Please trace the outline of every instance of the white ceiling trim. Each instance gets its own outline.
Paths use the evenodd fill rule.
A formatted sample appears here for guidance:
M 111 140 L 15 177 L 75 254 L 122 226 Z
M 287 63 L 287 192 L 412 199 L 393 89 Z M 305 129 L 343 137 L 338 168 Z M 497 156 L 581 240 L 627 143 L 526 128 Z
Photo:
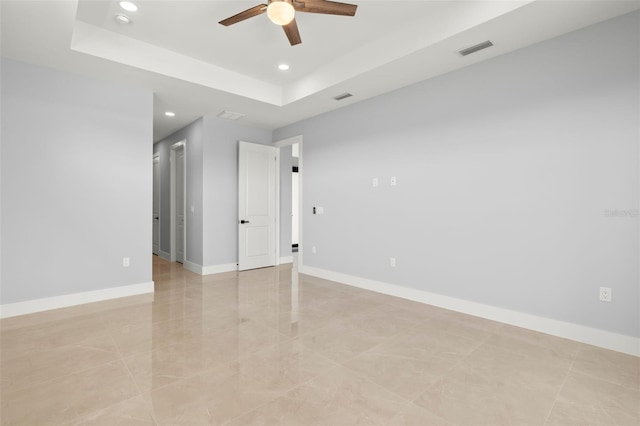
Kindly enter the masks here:
M 171 77 L 198 84 L 207 87 L 228 92 L 278 106 L 283 106 L 281 87 L 235 72 L 141 41 L 77 20 L 74 24 L 71 46 L 72 50 Z
M 424 22 L 420 21 L 404 26 L 400 29 L 380 37 L 340 57 L 287 85 L 280 86 L 185 55 L 84 22 L 76 16 L 70 48 L 79 52 L 230 93 L 276 106 L 284 106 L 325 90 L 389 64 L 402 58 L 428 48 L 458 34 L 527 5 L 535 0 L 522 0 L 518 1 L 464 2 L 442 4 L 434 12 L 442 15 L 437 25 L 425 26 Z
M 293 102 L 385 66 L 393 62 L 423 50 L 429 49 L 433 46 L 456 35 L 532 3 L 534 0 L 517 1 L 479 2 L 473 4 L 466 2 L 449 3 L 439 11 L 442 15 L 438 26 L 425 26 L 424 22 L 417 22 L 410 25 L 406 25 L 400 30 L 391 33 L 387 33 L 381 38 L 356 49 L 293 83 L 284 89 L 284 96 L 285 104 Z
M 215 25 L 215 20 L 254 4 L 251 0 L 161 1 L 139 0 L 142 12 L 134 17 L 134 26 L 118 26 L 112 15 L 120 9 L 116 0 L 0 1 L 2 57 L 154 91 L 154 140 L 160 140 L 203 115 L 218 115 L 223 109 L 244 113 L 243 124 L 275 129 L 503 54 L 640 8 L 638 0 L 537 0 L 533 1 L 467 0 L 433 0 L 397 1 L 409 10 L 400 14 L 391 0 L 384 0 L 384 8 L 375 0 L 356 0 L 361 9 L 352 21 L 304 14 L 304 46 L 290 49 L 283 35 L 266 19 L 253 21 L 232 29 Z M 455 51 L 488 39 L 494 42 L 493 47 L 463 58 Z M 280 73 L 276 66 L 280 61 L 291 63 L 291 71 Z M 353 93 L 353 97 L 337 102 L 332 97 L 345 92 Z M 177 113 L 175 117 L 163 116 L 168 109 Z

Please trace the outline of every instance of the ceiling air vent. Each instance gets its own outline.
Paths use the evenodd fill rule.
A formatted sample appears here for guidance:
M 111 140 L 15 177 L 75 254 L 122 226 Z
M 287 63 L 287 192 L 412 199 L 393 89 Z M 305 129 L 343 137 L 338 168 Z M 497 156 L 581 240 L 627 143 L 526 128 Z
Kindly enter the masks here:
M 353 96 L 351 93 L 346 92 L 344 93 L 336 96 L 333 98 L 337 101 L 339 101 L 350 97 Z
M 493 43 L 488 40 L 486 41 L 478 44 L 464 49 L 458 50 L 458 53 L 462 56 L 466 56 L 479 51 L 487 48 L 493 46 Z
M 236 112 L 227 111 L 223 111 L 217 115 L 217 117 L 228 120 L 237 120 L 245 116 L 245 114 L 238 113 Z

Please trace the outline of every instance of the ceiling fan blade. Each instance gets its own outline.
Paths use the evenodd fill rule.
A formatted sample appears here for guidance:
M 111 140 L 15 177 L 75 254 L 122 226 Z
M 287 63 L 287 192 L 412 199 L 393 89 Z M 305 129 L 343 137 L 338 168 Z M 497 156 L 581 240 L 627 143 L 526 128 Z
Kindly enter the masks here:
M 282 26 L 287 37 L 292 47 L 293 46 L 301 43 L 301 39 L 297 24 L 295 18 L 288 24 L 283 26 Z
M 293 0 L 293 4 L 296 11 L 303 12 L 325 14 L 352 16 L 356 14 L 357 5 L 353 4 L 343 3 L 326 0 Z
M 267 4 L 260 4 L 223 20 L 218 23 L 223 24 L 221 25 L 228 26 L 237 23 L 250 18 L 256 16 L 260 15 L 266 12 Z

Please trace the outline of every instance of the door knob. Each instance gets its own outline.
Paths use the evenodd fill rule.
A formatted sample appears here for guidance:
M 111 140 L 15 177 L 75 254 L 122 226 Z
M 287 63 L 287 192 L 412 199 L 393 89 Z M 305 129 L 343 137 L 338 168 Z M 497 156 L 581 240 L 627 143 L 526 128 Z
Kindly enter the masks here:
M 240 220 L 240 224 L 246 224 L 251 223 L 247 220 Z

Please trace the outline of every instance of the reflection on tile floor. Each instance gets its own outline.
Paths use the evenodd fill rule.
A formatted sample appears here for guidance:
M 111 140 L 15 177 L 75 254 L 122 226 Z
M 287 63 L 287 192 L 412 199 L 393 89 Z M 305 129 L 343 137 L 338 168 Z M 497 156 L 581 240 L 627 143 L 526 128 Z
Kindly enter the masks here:
M 218 424 L 241 425 L 561 425 L 640 425 L 640 359 L 619 353 L 298 274 L 290 265 L 244 272 L 199 276 L 154 256 L 155 293 L 5 319 L 1 322 L 1 425 L 205 425 Z

